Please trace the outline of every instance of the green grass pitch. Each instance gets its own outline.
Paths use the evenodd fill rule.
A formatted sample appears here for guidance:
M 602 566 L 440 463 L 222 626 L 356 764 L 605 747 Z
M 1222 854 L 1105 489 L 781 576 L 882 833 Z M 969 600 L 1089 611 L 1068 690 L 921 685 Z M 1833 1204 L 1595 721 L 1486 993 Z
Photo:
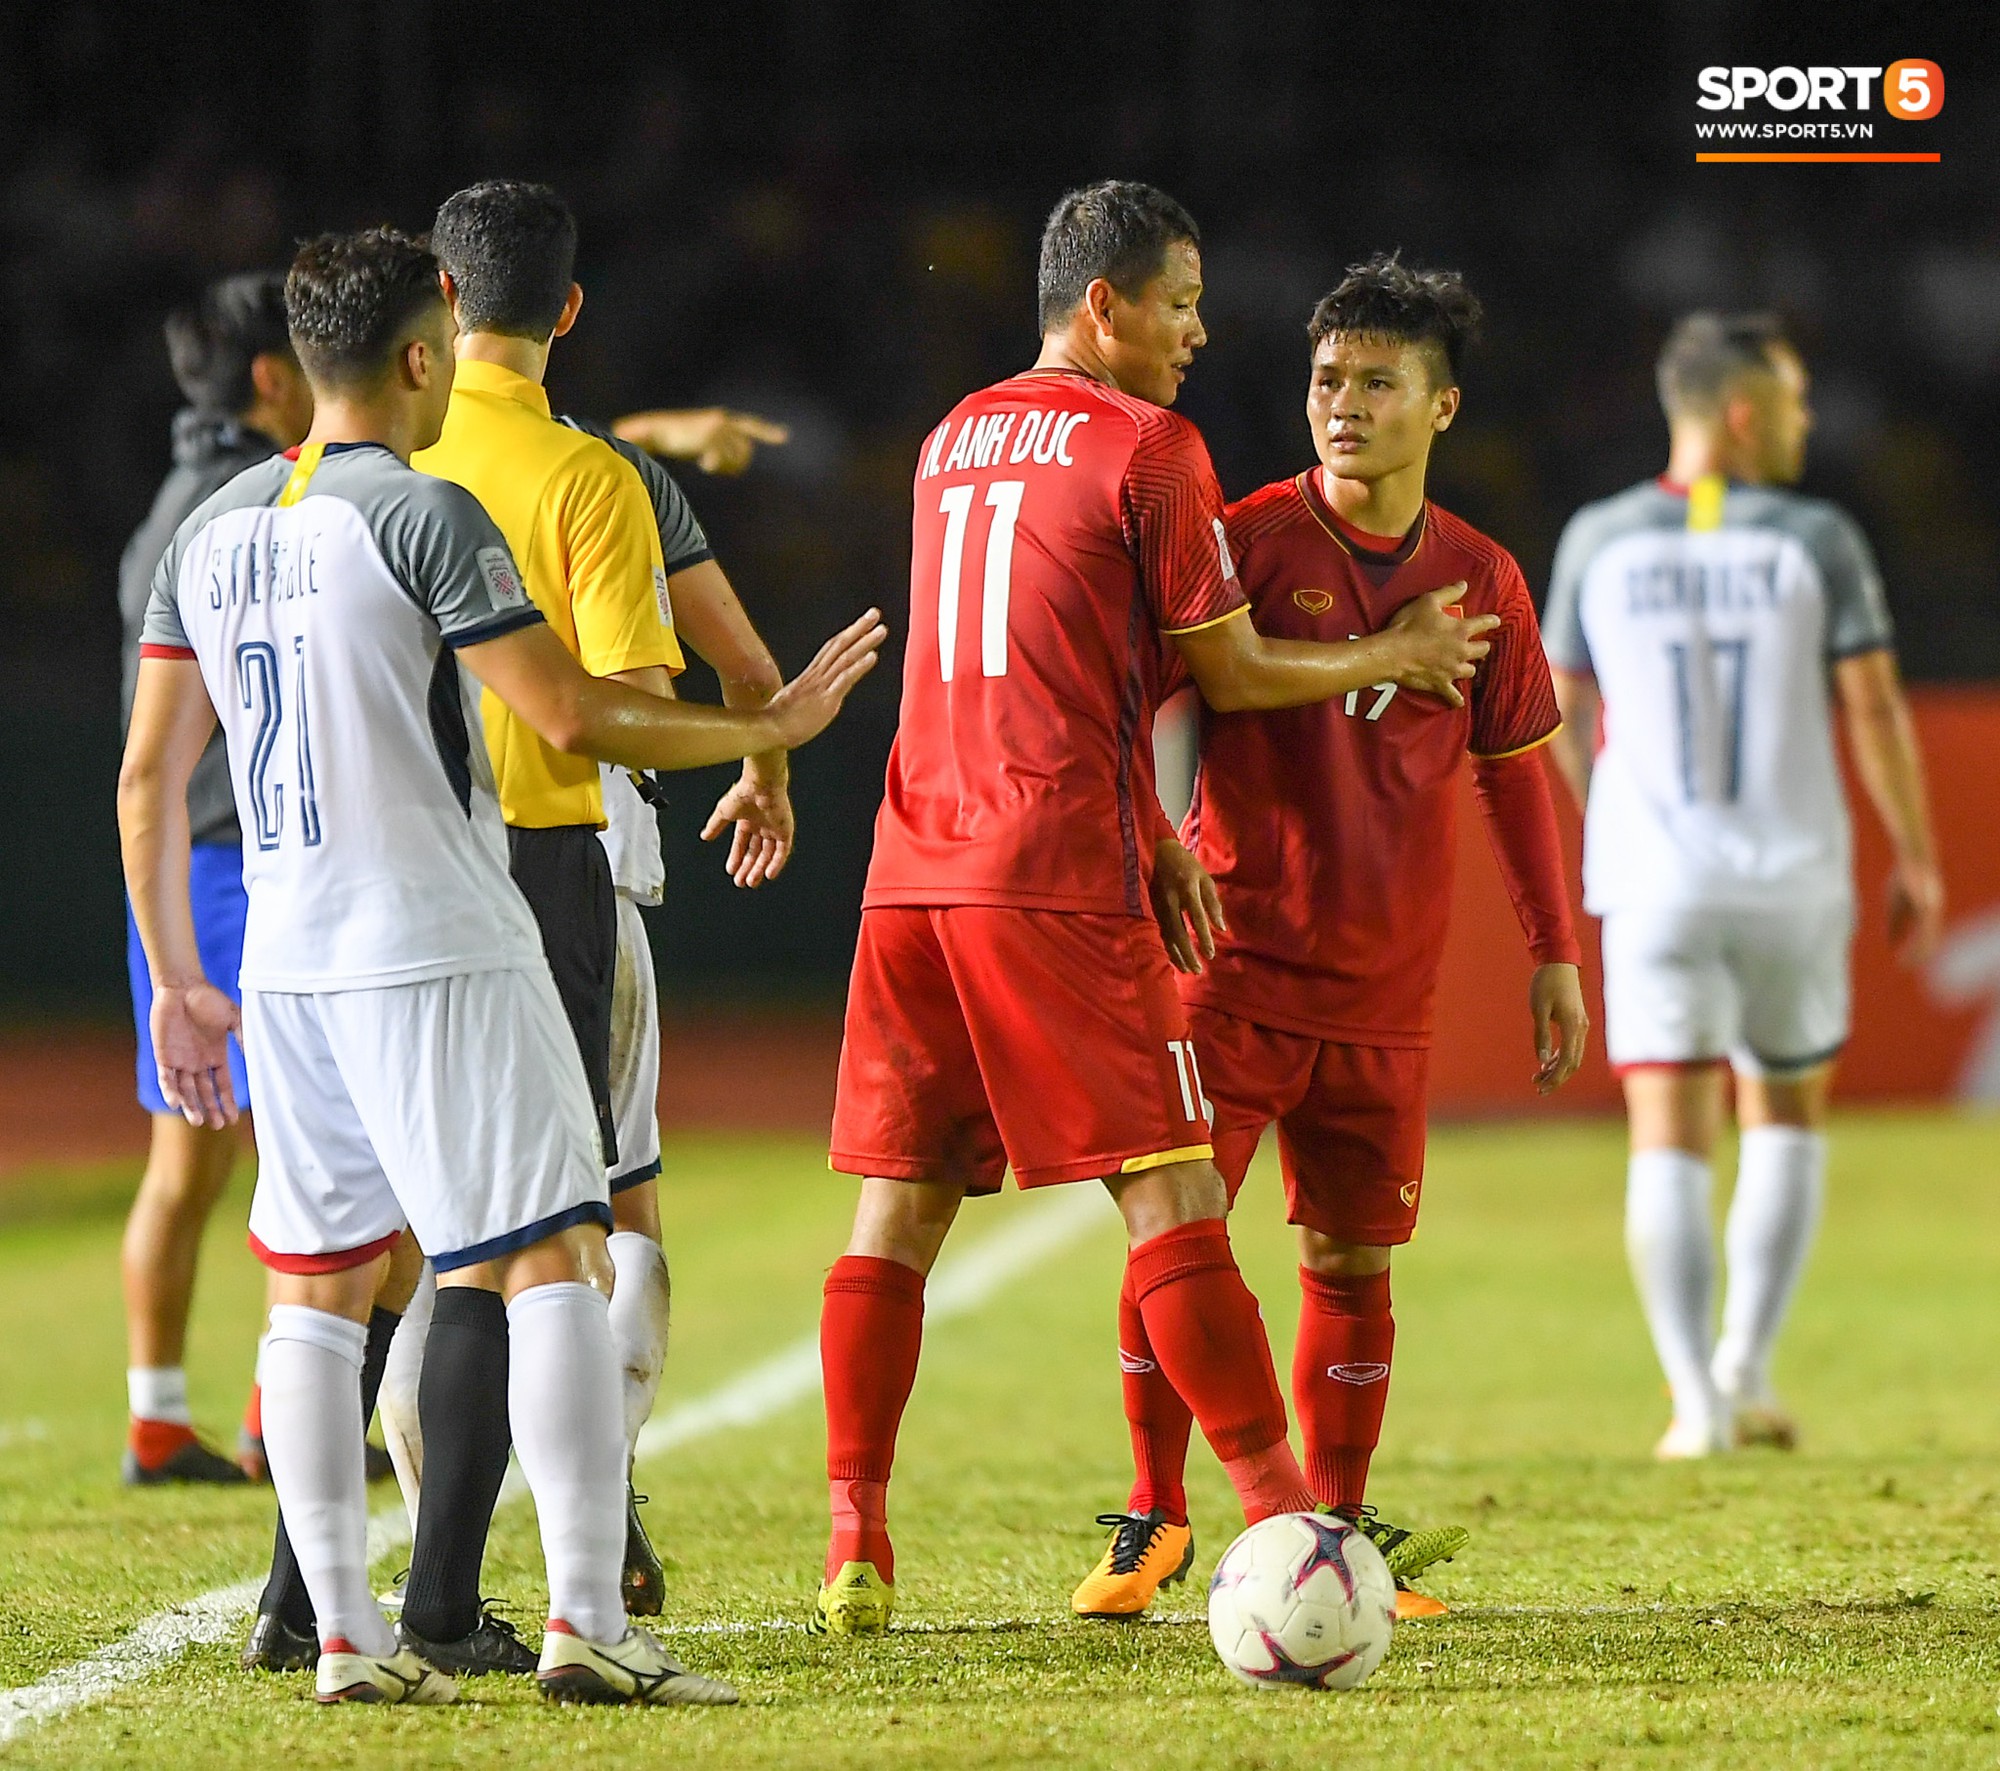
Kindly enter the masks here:
M 800 1633 L 822 1543 L 821 1423 L 812 1402 L 698 1441 L 642 1470 L 654 1532 L 671 1562 L 669 1637 L 690 1663 L 741 1682 L 742 1709 L 683 1713 L 556 1711 L 525 1686 L 479 1681 L 455 1712 L 320 1712 L 304 1680 L 239 1675 L 232 1644 L 204 1648 L 0 1749 L 9 1764 L 266 1770 L 381 1766 L 1076 1767 L 1991 1766 L 2000 1761 L 2000 1603 L 1994 1517 L 1999 1484 L 2000 1138 L 1992 1122 L 1870 1114 L 1839 1124 L 1827 1224 L 1778 1373 L 1806 1428 L 1805 1449 L 1663 1470 L 1648 1456 L 1666 1410 L 1620 1253 L 1621 1141 L 1611 1125 L 1443 1129 L 1434 1140 L 1423 1233 L 1396 1265 L 1400 1360 L 1374 1496 L 1389 1516 L 1469 1525 L 1474 1547 L 1433 1584 L 1455 1615 L 1403 1628 L 1378 1676 L 1350 1697 L 1247 1691 L 1219 1668 L 1200 1622 L 1202 1582 L 1174 1590 L 1157 1626 L 1082 1625 L 1067 1619 L 1066 1596 L 1101 1545 L 1091 1515 L 1122 1501 L 1127 1470 L 1112 1342 L 1120 1243 L 1111 1217 L 976 1310 L 934 1327 L 904 1434 L 895 1496 L 902 1630 L 885 1642 L 830 1646 Z M 268 1491 L 126 1494 L 115 1481 L 123 1409 L 116 1252 L 121 1174 L 48 1177 L 0 1197 L 0 1685 L 24 1686 L 115 1640 L 159 1609 L 262 1570 L 271 1515 Z M 677 1311 L 663 1410 L 809 1334 L 852 1195 L 809 1141 L 751 1138 L 671 1143 L 666 1201 Z M 190 1358 L 198 1417 L 220 1437 L 232 1427 L 252 1361 L 262 1279 L 241 1246 L 241 1194 L 211 1235 Z M 1285 1364 L 1294 1312 L 1292 1266 L 1268 1158 L 1237 1213 L 1238 1244 Z M 529 1506 L 502 1512 L 486 1582 L 535 1633 L 542 1593 Z M 1201 1576 L 1234 1531 L 1236 1513 L 1213 1460 L 1197 1448 L 1192 1483 Z M 965 1248 L 1024 1207 L 1014 1199 L 967 1207 L 953 1245 Z

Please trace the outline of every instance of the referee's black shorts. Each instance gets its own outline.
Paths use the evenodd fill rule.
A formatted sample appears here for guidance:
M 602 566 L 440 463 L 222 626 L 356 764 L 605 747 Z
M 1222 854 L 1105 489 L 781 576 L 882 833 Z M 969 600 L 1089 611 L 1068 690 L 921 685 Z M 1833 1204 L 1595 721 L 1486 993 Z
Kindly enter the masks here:
M 610 863 L 594 825 L 568 825 L 543 828 L 508 827 L 511 872 L 539 924 L 554 981 L 576 1039 L 593 1100 L 607 1168 L 616 1168 L 618 1153 L 610 1080 L 610 1054 L 617 939 L 616 895 Z

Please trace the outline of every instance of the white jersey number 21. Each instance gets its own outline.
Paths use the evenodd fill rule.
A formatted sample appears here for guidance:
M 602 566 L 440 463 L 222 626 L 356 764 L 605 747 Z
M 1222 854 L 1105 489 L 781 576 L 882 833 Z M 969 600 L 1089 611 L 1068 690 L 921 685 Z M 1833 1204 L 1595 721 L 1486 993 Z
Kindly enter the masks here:
M 1008 668 L 1007 627 L 1015 530 L 1026 483 L 1017 481 L 996 481 L 989 486 L 983 503 L 994 512 L 988 533 L 984 561 L 981 632 L 982 673 L 987 677 L 1005 676 Z M 939 507 L 947 522 L 941 552 L 938 615 L 939 662 L 943 681 L 954 678 L 964 545 L 975 488 L 968 483 L 944 488 Z
M 271 776 L 286 773 L 278 745 L 289 713 L 295 730 L 291 771 L 299 837 L 307 848 L 319 845 L 322 835 L 306 697 L 305 641 L 293 637 L 294 690 L 288 711 L 277 648 L 267 640 L 239 643 L 235 653 L 237 685 L 243 711 L 255 714 L 256 728 L 250 744 L 247 772 L 258 849 L 268 851 L 279 847 L 287 824 L 286 782 Z

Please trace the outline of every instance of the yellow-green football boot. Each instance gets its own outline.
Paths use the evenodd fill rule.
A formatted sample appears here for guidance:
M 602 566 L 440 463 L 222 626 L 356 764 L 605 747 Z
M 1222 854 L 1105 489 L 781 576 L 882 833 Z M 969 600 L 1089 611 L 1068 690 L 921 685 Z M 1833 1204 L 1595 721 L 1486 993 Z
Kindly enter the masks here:
M 888 1633 L 894 1598 L 894 1587 L 882 1577 L 872 1562 L 851 1561 L 844 1563 L 833 1578 L 821 1585 L 808 1626 L 810 1633 L 853 1637 L 876 1636 Z
M 1417 1591 L 1411 1584 L 1414 1578 L 1437 1563 L 1450 1561 L 1470 1543 L 1470 1533 L 1460 1526 L 1416 1530 L 1400 1527 L 1380 1519 L 1372 1506 L 1319 1509 L 1349 1520 L 1377 1548 L 1396 1583 L 1399 1622 L 1447 1615 L 1449 1607 L 1433 1596 Z

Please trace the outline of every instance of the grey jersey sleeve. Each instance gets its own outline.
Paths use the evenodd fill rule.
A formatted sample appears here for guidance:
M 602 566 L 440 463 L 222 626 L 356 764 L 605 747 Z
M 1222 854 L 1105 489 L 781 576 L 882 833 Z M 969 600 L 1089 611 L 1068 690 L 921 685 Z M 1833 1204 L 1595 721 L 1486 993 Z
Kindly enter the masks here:
M 653 505 L 660 536 L 665 571 L 669 576 L 714 558 L 713 550 L 689 501 L 671 474 L 648 452 L 591 421 L 565 416 L 561 422 L 605 442 L 636 469 Z
M 406 469 L 394 493 L 375 502 L 368 515 L 386 562 L 418 603 L 436 620 L 445 643 L 454 648 L 486 641 L 545 619 L 526 591 L 524 579 L 499 530 L 474 496 L 458 485 Z
M 139 633 L 139 644 L 189 648 L 178 605 L 178 579 L 190 544 L 215 518 L 234 510 L 270 503 L 291 471 L 291 463 L 279 457 L 269 457 L 240 469 L 188 511 L 173 531 L 153 570 Z
M 1582 593 L 1584 578 L 1600 543 L 1594 507 L 1587 507 L 1571 517 L 1560 538 L 1552 566 L 1547 597 L 1539 619 L 1545 655 L 1553 669 L 1576 674 L 1594 673 L 1582 621 Z
M 150 595 L 142 621 L 139 638 L 141 647 L 163 647 L 181 651 L 191 651 L 178 606 L 177 582 L 183 551 L 183 538 L 178 535 L 155 567 Z
M 1829 658 L 1837 659 L 1891 647 L 1894 635 L 1882 579 L 1872 549 L 1861 529 L 1848 514 L 1831 504 L 1815 501 L 1806 508 L 1799 535 L 1822 578 L 1826 603 L 1826 651 Z

